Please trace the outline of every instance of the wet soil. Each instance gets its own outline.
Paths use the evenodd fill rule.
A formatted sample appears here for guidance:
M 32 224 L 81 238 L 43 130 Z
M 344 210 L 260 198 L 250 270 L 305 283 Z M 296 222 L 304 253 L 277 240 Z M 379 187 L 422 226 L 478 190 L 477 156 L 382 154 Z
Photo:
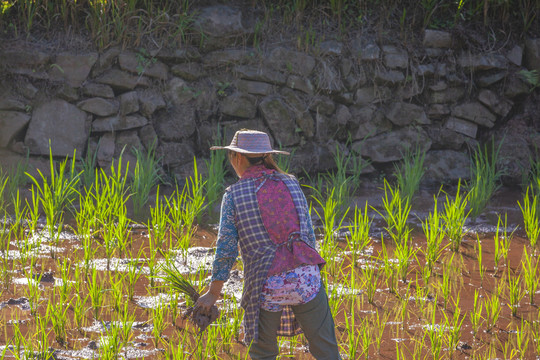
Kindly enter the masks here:
M 508 275 L 523 278 L 522 266 L 523 252 L 536 253 L 534 260 L 538 262 L 538 249 L 531 249 L 523 227 L 521 213 L 517 204 L 522 196 L 518 189 L 505 189 L 498 192 L 482 215 L 466 224 L 466 234 L 457 253 L 445 248 L 435 266 L 433 276 L 427 284 L 422 280 L 421 270 L 425 260 L 422 252 L 427 244 L 419 223 L 433 210 L 433 190 L 422 190 L 414 200 L 409 222 L 413 230 L 413 242 L 417 257 L 411 259 L 407 276 L 394 283 L 384 270 L 383 245 L 393 260 L 395 247 L 385 232 L 382 218 L 372 209 L 371 245 L 353 257 L 344 236 L 340 236 L 335 250 L 324 270 L 336 325 L 336 330 L 343 358 L 349 358 L 351 337 L 359 337 L 354 358 L 396 359 L 398 350 L 404 358 L 434 358 L 434 346 L 429 336 L 430 331 L 443 340 L 440 358 L 456 359 L 483 358 L 515 358 L 538 359 L 540 335 L 539 313 L 540 292 L 534 293 L 532 305 L 522 285 L 522 296 L 514 316 L 509 304 Z M 105 336 L 124 312 L 116 307 L 111 284 L 127 273 L 130 264 L 135 264 L 142 274 L 132 287 L 132 297 L 128 297 L 129 283 L 125 277 L 122 281 L 121 304 L 135 320 L 127 345 L 119 352 L 121 357 L 150 359 L 167 358 L 167 348 L 181 348 L 187 358 L 197 359 L 196 349 L 211 345 L 205 342 L 208 332 L 199 337 L 196 328 L 181 316 L 188 304 L 182 296 L 176 297 L 164 288 L 155 286 L 163 283 L 150 280 L 148 230 L 140 225 L 131 229 L 131 244 L 124 254 L 115 253 L 109 262 L 109 270 L 103 248 L 96 242 L 96 252 L 87 271 L 84 267 L 84 251 L 79 240 L 67 231 L 57 244 L 48 243 L 45 237 L 37 249 L 35 263 L 21 259 L 17 239 L 10 239 L 8 257 L 4 257 L 0 301 L 0 352 L 7 344 L 6 358 L 14 357 L 14 332 L 20 331 L 35 349 L 39 348 L 38 334 L 39 318 L 44 319 L 50 302 L 59 302 L 63 286 L 61 264 L 67 260 L 70 271 L 67 279 L 70 284 L 79 283 L 78 287 L 71 286 L 64 298 L 66 337 L 58 336 L 50 323 L 46 323 L 48 342 L 57 358 L 95 358 L 102 352 Z M 217 233 L 216 224 L 198 225 L 187 254 L 177 250 L 176 266 L 202 288 L 204 281 L 209 279 Z M 239 301 L 243 276 L 239 262 L 224 289 L 226 295 L 218 304 L 224 316 L 211 326 L 224 327 L 239 316 L 227 311 Z M 74 308 L 77 297 L 87 297 L 93 268 L 97 269 L 97 280 L 103 288 L 103 305 L 95 312 L 88 301 L 82 320 L 77 325 Z M 501 260 L 496 269 L 494 258 L 494 236 L 498 215 L 508 216 L 508 233 L 514 229 L 507 261 Z M 312 359 L 305 338 L 301 335 L 296 338 L 279 340 L 283 357 L 299 359 Z M 220 358 L 228 359 L 244 358 L 247 349 L 241 342 L 242 332 L 238 329 L 229 344 L 218 343 Z M 374 185 L 364 187 L 352 202 L 363 208 L 365 201 L 375 208 L 380 208 L 382 193 L 380 188 Z M 494 293 L 502 309 L 493 326 L 488 326 L 485 305 Z M 157 339 L 154 333 L 154 308 L 167 303 L 163 334 Z M 475 291 L 484 307 L 478 331 L 473 333 L 471 318 Z M 463 324 L 454 348 L 446 342 L 454 316 Z M 36 310 L 32 311 L 28 278 L 39 281 L 39 300 Z M 445 274 L 449 276 L 451 290 L 445 302 L 442 285 Z M 377 281 L 367 279 L 364 270 L 369 266 L 374 266 Z M 523 333 L 528 335 L 528 346 L 519 350 L 519 335 Z M 482 244 L 483 276 L 478 263 L 478 243 Z M 377 287 L 372 302 L 368 299 L 370 281 Z M 354 318 L 354 332 L 347 328 Z M 163 254 L 157 253 L 158 262 L 163 262 Z M 354 286 L 349 286 L 352 275 L 356 280 Z M 163 252 L 170 250 L 165 245 Z

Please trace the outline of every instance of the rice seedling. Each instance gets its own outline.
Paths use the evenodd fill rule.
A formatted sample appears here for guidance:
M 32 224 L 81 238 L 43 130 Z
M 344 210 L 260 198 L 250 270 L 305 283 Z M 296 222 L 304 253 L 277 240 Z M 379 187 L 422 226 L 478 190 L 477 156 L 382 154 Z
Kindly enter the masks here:
M 71 302 L 73 309 L 74 317 L 74 321 L 78 331 L 81 332 L 83 327 L 86 325 L 86 314 L 87 310 L 86 305 L 89 295 L 85 296 L 81 294 L 75 294 Z
M 520 358 L 525 358 L 527 353 L 530 338 L 524 322 L 523 318 L 521 318 L 520 326 L 516 329 L 514 336 L 515 341 L 515 345 L 520 356 Z
M 320 250 L 322 258 L 330 258 L 332 251 L 337 245 L 337 232 L 341 227 L 347 213 L 347 210 L 341 219 L 338 218 L 338 207 L 339 205 L 334 196 L 335 192 L 335 187 L 330 192 L 326 200 L 313 196 L 313 198 L 322 209 L 322 215 L 316 208 L 315 211 L 323 224 L 324 235 Z
M 376 330 L 374 335 L 374 339 L 377 352 L 380 354 L 381 347 L 382 343 L 383 335 L 389 318 L 389 314 L 385 312 L 381 315 L 380 316 L 379 309 L 377 309 L 376 312 L 375 322 L 375 326 L 374 326 Z
M 430 341 L 431 348 L 431 353 L 434 359 L 440 359 L 443 348 L 445 335 L 443 334 L 447 331 L 446 324 L 439 325 L 436 321 L 436 312 L 433 308 L 431 315 L 430 323 L 424 326 L 424 330 L 428 337 Z
M 483 263 L 483 258 L 482 243 L 478 235 L 477 236 L 477 240 L 476 244 L 477 252 L 477 256 L 478 270 L 481 280 L 482 285 L 483 283 L 486 269 Z
M 26 173 L 28 169 L 28 159 L 29 155 L 27 154 L 24 161 L 17 162 L 15 166 L 10 168 L 5 174 L 9 180 L 6 187 L 5 186 L 4 198 L 7 203 L 6 210 L 13 204 L 13 200 L 20 187 L 25 185 L 29 179 Z M 2 173 L 1 168 L 0 173 Z
M 131 189 L 131 199 L 132 199 L 134 215 L 137 220 L 140 217 L 144 206 L 148 203 L 149 195 L 153 187 L 159 183 L 162 179 L 159 173 L 159 164 L 160 158 L 156 159 L 155 152 L 155 144 L 152 144 L 146 153 L 137 148 L 133 148 L 133 151 L 136 157 L 136 163 L 134 169 L 132 182 L 130 187 Z
M 107 328 L 106 335 L 102 335 L 99 340 L 99 355 L 100 359 L 111 360 L 118 359 L 121 349 L 121 345 L 122 341 L 121 336 L 121 329 L 120 324 L 114 323 L 116 322 L 111 322 L 110 326 Z
M 80 176 L 80 184 L 83 190 L 91 189 L 96 180 L 97 176 L 97 156 L 100 143 L 98 143 L 97 147 L 93 152 L 89 142 L 86 152 L 85 157 L 80 160 L 77 166 Z
M 135 314 L 129 311 L 128 307 L 128 303 L 126 302 L 123 307 L 123 311 L 121 313 L 121 323 L 120 330 L 122 342 L 121 345 L 122 348 L 126 349 L 125 357 L 127 358 L 127 348 L 128 344 L 134 336 L 132 331 L 135 321 Z
M 17 189 L 12 199 L 13 213 L 10 231 L 13 236 L 18 241 L 24 237 L 26 229 L 25 224 L 25 220 L 28 215 L 28 210 L 27 206 L 23 206 L 21 197 L 19 189 Z
M 472 310 L 469 314 L 469 318 L 471 323 L 472 332 L 474 337 L 477 334 L 481 323 L 482 318 L 483 320 L 482 313 L 483 303 L 482 303 L 478 301 L 479 297 L 479 293 L 477 289 L 475 291 Z
M 110 293 L 112 301 L 112 307 L 116 312 L 120 312 L 123 308 L 124 301 L 123 290 L 123 285 L 126 275 L 121 275 L 117 270 L 114 275 L 111 272 L 109 275 Z
M 135 287 L 136 282 L 137 282 L 142 274 L 142 269 L 141 267 L 137 265 L 136 261 L 130 261 L 127 267 L 126 277 L 128 281 L 127 291 L 128 293 L 128 298 L 129 300 L 133 300 L 134 293 Z
M 427 284 L 432 273 L 434 265 L 439 259 L 442 254 L 445 247 L 441 248 L 442 241 L 445 236 L 445 230 L 442 225 L 442 220 L 437 208 L 437 198 L 434 196 L 434 207 L 433 212 L 430 212 L 427 218 L 422 223 L 423 232 L 426 238 L 426 246 L 424 250 L 422 250 L 425 259 L 425 263 L 424 267 L 426 272 L 424 279 L 426 284 Z M 417 262 L 420 263 L 418 260 L 417 258 Z
M 354 326 L 350 329 L 349 336 L 349 359 L 355 358 L 357 351 L 356 349 L 358 346 L 357 342 L 359 342 L 361 350 L 360 356 L 364 355 L 367 360 L 369 357 L 369 349 L 372 343 L 372 330 L 370 326 L 368 319 L 364 319 L 361 324 L 359 330 L 356 335 L 354 335 L 355 331 Z M 354 351 L 351 351 L 353 346 L 356 347 Z M 353 339 L 356 337 L 360 339 L 357 340 Z M 350 318 L 354 318 L 354 312 L 352 317 Z
M 540 237 L 540 204 L 538 199 L 540 195 L 534 194 L 532 190 L 529 196 L 529 190 L 532 187 L 528 187 L 526 192 L 523 198 L 523 205 L 518 200 L 518 206 L 520 207 L 523 217 L 525 230 L 530 243 L 531 247 L 536 247 L 538 240 Z
M 461 333 L 463 322 L 466 316 L 461 316 L 461 312 L 459 304 L 460 300 L 459 293 L 457 299 L 453 301 L 454 303 L 454 313 L 451 319 L 443 311 L 443 315 L 445 319 L 445 326 L 447 330 L 447 334 L 446 345 L 449 350 L 449 358 L 452 358 L 453 354 L 457 347 L 461 338 Z
M 378 281 L 380 275 L 376 268 L 376 264 L 373 260 L 368 263 L 361 266 L 361 271 L 363 283 L 366 289 L 365 294 L 366 292 L 368 303 L 374 304 L 374 298 L 376 293 Z
M 104 299 L 104 293 L 99 282 L 97 269 L 93 267 L 91 277 L 87 284 L 87 290 L 88 290 L 92 308 L 93 310 L 94 318 L 97 318 L 100 311 L 103 305 Z
M 66 257 L 62 262 L 57 265 L 60 270 L 61 279 L 62 281 L 59 287 L 60 297 L 59 303 L 66 303 L 68 295 L 71 291 L 73 284 L 70 279 L 72 274 L 71 273 L 70 263 Z
M 504 222 L 499 214 L 494 240 L 494 257 L 495 269 L 498 270 L 500 260 L 503 259 L 507 263 L 508 259 L 508 255 L 512 238 L 515 231 L 517 227 L 511 232 L 513 233 L 508 234 L 507 229 L 508 229 L 507 222 L 507 214 L 505 214 Z
M 50 346 L 49 339 L 49 333 L 54 329 L 48 330 L 47 327 L 47 321 L 40 316 L 36 317 L 36 322 L 37 332 L 35 336 L 37 339 L 37 350 L 35 353 L 32 346 L 32 342 L 29 340 L 24 347 L 24 351 L 25 359 L 38 358 L 38 359 L 51 360 L 56 358 L 53 350 Z
M 160 300 L 159 303 L 152 310 L 152 314 L 153 334 L 155 338 L 156 344 L 161 341 L 162 341 L 161 337 L 167 326 L 166 318 L 167 316 L 166 312 L 167 306 L 163 304 Z
M 401 166 L 394 165 L 394 176 L 396 177 L 397 185 L 400 190 L 401 196 L 406 197 L 411 201 L 416 192 L 418 191 L 420 183 L 424 173 L 424 163 L 426 152 L 422 150 L 418 144 L 414 150 L 414 152 L 410 147 L 406 148 L 404 153 L 402 153 L 403 159 Z
M 70 324 L 69 318 L 67 314 L 70 307 L 70 303 L 66 304 L 59 300 L 58 302 L 54 294 L 52 300 L 48 302 L 45 317 L 50 320 L 55 336 L 55 340 L 62 346 L 67 345 L 67 333 L 66 329 L 69 328 Z
M 534 257 L 528 253 L 526 248 L 524 246 L 523 253 L 521 262 L 522 270 L 520 274 L 523 274 L 524 284 L 525 282 L 525 288 L 529 296 L 529 302 L 532 306 L 534 303 L 534 299 L 536 292 L 538 288 L 538 268 L 540 261 L 537 259 L 535 264 L 533 266 Z
M 497 169 L 497 164 L 499 160 L 499 155 L 503 140 L 496 147 L 493 139 L 489 144 L 485 144 L 482 149 L 479 144 L 472 157 L 471 174 L 471 181 L 467 184 L 468 192 L 468 199 L 470 206 L 470 216 L 474 219 L 478 217 L 485 208 L 491 198 L 500 186 L 500 179 L 504 172 Z
M 450 243 L 451 251 L 458 252 L 464 235 L 463 227 L 470 212 L 470 209 L 467 213 L 466 210 L 468 200 L 468 196 L 463 196 L 460 191 L 460 182 L 459 180 L 455 198 L 451 200 L 446 193 L 445 198 L 444 210 L 442 217 L 444 224 L 445 231 Z
M 443 272 L 442 281 L 438 283 L 439 290 L 442 296 L 443 300 L 443 305 L 444 309 L 447 309 L 447 305 L 450 298 L 450 296 L 452 292 L 452 286 L 453 282 L 451 276 L 452 271 L 449 266 L 444 266 L 443 268 Z M 449 263 L 451 263 L 453 259 L 453 254 L 452 257 Z
M 372 223 L 373 219 L 368 216 L 368 205 L 366 200 L 365 206 L 363 211 L 357 207 L 355 207 L 353 222 L 349 227 L 349 233 L 346 238 L 348 250 L 352 252 L 352 263 L 356 265 L 357 255 L 358 252 L 363 250 L 371 243 L 371 239 L 369 235 L 370 228 Z
M 33 275 L 32 269 L 28 270 L 25 269 L 25 273 L 26 281 L 28 285 L 25 289 L 29 304 L 30 308 L 30 312 L 32 316 L 36 316 L 39 306 L 41 302 L 41 294 L 40 283 L 43 273 L 40 273 L 35 279 Z
M 212 211 L 212 205 L 219 199 L 222 194 L 224 189 L 225 177 L 227 173 L 227 167 L 225 166 L 226 158 L 226 151 L 211 151 L 209 161 L 206 161 L 206 165 L 208 172 L 206 186 L 206 197 L 208 205 Z M 221 139 L 214 145 L 220 146 L 223 144 Z M 220 131 L 218 127 L 218 133 Z
M 412 239 L 408 233 L 401 242 L 395 244 L 394 255 L 397 259 L 397 271 L 400 278 L 402 282 L 407 283 L 407 276 L 409 272 L 409 267 L 412 259 L 415 255 L 418 250 L 413 248 Z
M 188 177 L 186 185 L 187 185 L 189 201 L 185 203 L 185 213 L 184 223 L 187 230 L 193 229 L 192 228 L 196 218 L 200 224 L 202 213 L 206 207 L 204 189 L 207 182 L 202 180 L 202 175 L 200 175 L 197 166 L 196 158 L 194 158 L 194 170 L 192 176 Z
M 397 272 L 397 267 L 395 261 L 389 257 L 384 240 L 385 239 L 381 238 L 382 248 L 382 253 L 381 258 L 384 265 L 383 269 L 384 271 L 386 284 L 389 288 L 389 292 L 393 294 L 397 293 L 398 286 L 398 282 L 399 278 Z
M 508 290 L 509 302 L 508 304 L 511 310 L 512 315 L 515 316 L 517 315 L 517 309 L 521 301 L 525 294 L 524 290 L 522 289 L 521 272 L 518 276 L 512 274 L 509 266 L 507 274 Z
M 158 185 L 156 197 L 155 206 L 150 208 L 151 218 L 150 222 L 147 226 L 151 235 L 149 234 L 154 242 L 157 249 L 162 252 L 162 248 L 165 241 L 166 236 L 169 232 L 168 223 L 168 219 L 166 207 L 162 200 L 160 200 L 159 195 L 159 187 Z
M 484 301 L 484 306 L 486 315 L 485 319 L 486 325 L 486 332 L 490 333 L 496 324 L 498 320 L 501 310 L 499 296 L 499 289 L 496 289 L 491 295 L 490 297 L 486 297 Z
M 52 154 L 52 150 L 50 150 L 49 162 L 50 170 L 50 180 L 38 169 L 40 177 L 40 181 L 28 173 L 26 173 L 33 183 L 32 188 L 36 190 L 39 195 L 39 201 L 44 212 L 47 221 L 46 225 L 48 230 L 50 239 L 57 243 L 59 234 L 61 232 L 64 218 L 64 209 L 72 204 L 76 194 L 76 187 L 79 181 L 79 174 L 75 174 L 75 162 L 76 154 L 74 150 L 69 173 L 67 172 L 68 158 L 61 162 L 57 170 L 54 165 Z
M 0 213 L 5 213 L 7 209 L 6 210 L 7 206 L 6 201 L 7 195 L 5 192 L 5 190 L 9 180 L 10 180 L 8 175 L 3 173 L 0 167 Z
M 408 197 L 401 196 L 400 189 L 396 187 L 394 189 L 384 178 L 384 195 L 383 202 L 384 214 L 373 208 L 381 216 L 382 216 L 386 224 L 385 229 L 396 244 L 400 243 L 407 239 L 412 229 L 408 226 L 407 222 L 411 207 L 410 202 Z

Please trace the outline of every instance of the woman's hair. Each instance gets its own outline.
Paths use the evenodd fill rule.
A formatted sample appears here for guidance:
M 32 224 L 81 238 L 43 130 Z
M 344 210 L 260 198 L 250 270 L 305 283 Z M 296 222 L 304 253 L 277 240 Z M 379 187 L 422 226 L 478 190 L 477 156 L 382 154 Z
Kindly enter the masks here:
M 246 156 L 247 155 L 240 153 L 236 153 L 239 155 L 244 156 L 247 158 L 251 166 L 256 165 L 260 163 L 262 163 L 266 168 L 275 170 L 280 173 L 285 174 L 287 173 L 281 169 L 277 164 L 272 154 L 268 153 L 269 154 L 264 154 L 261 156 Z M 229 162 L 231 159 L 232 153 L 234 153 L 234 151 L 229 150 L 228 152 Z

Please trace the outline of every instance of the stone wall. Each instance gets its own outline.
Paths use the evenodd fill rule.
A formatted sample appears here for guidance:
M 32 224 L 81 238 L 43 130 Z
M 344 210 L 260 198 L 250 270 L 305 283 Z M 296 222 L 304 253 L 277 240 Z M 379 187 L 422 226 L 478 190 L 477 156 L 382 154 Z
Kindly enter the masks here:
M 97 151 L 98 166 L 106 168 L 125 146 L 146 149 L 155 144 L 165 170 L 179 177 L 189 174 L 194 156 L 208 158 L 208 147 L 218 139 L 218 129 L 228 143 L 236 129 L 249 128 L 270 132 L 275 145 L 294 151 L 292 167 L 313 173 L 333 168 L 333 151 L 356 152 L 376 166 L 399 161 L 405 148 L 417 144 L 426 151 L 427 179 L 439 182 L 469 177 L 469 151 L 490 134 L 500 140 L 506 133 L 502 153 L 509 170 L 509 179 L 516 182 L 535 146 L 540 144 L 538 113 L 526 111 L 525 102 L 537 103 L 538 93 L 524 77 L 522 71 L 540 70 L 540 39 L 529 39 L 524 44 L 489 52 L 467 50 L 450 32 L 426 30 L 421 45 L 406 48 L 398 41 L 384 43 L 368 36 L 359 36 L 346 42 L 322 41 L 306 53 L 290 46 L 263 44 L 260 50 L 234 45 L 250 36 L 254 30 L 244 25 L 241 10 L 220 6 L 201 10 L 198 21 L 206 40 L 200 46 L 175 49 L 124 49 L 113 47 L 101 52 L 56 52 L 36 49 L 31 43 L 0 49 L 0 162 L 5 166 L 21 161 L 28 151 L 32 168 L 46 168 L 50 145 L 53 156 L 76 155 L 79 159 L 89 151 Z M 126 151 L 123 157 L 133 163 L 133 153 Z

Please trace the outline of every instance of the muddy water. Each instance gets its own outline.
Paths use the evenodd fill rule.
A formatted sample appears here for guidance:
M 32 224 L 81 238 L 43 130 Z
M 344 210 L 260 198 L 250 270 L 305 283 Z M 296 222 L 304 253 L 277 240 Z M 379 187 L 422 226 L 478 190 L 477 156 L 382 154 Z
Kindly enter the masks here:
M 438 189 L 422 190 L 414 200 L 409 222 L 412 228 L 417 258 L 412 259 L 406 281 L 399 281 L 393 291 L 384 272 L 381 237 L 385 239 L 389 254 L 393 258 L 393 245 L 387 240 L 382 218 L 371 208 L 370 213 L 374 220 L 371 230 L 372 244 L 357 255 L 355 264 L 350 263 L 352 253 L 346 246 L 343 231 L 335 257 L 327 259 L 328 287 L 331 305 L 335 307 L 336 328 L 344 359 L 348 357 L 350 332 L 346 327 L 353 316 L 356 324 L 354 334 L 367 333 L 372 337 L 367 352 L 371 358 L 396 359 L 396 346 L 409 359 L 416 352 L 422 357 L 432 358 L 432 346 L 427 333 L 448 333 L 451 328 L 444 325 L 444 317 L 452 318 L 459 308 L 459 321 L 463 320 L 457 347 L 453 351 L 443 344 L 444 356 L 458 359 L 479 358 L 510 358 L 522 323 L 538 326 L 539 312 L 537 306 L 529 304 L 527 294 L 519 303 L 516 317 L 511 314 L 508 291 L 496 292 L 497 288 L 507 288 L 507 273 L 520 275 L 523 250 L 528 246 L 517 201 L 522 198 L 518 189 L 504 189 L 498 193 L 481 216 L 466 223 L 466 234 L 458 253 L 444 250 L 437 264 L 430 284 L 423 284 L 420 272 L 425 244 L 420 222 L 433 209 L 433 195 Z M 147 262 L 148 236 L 145 228 L 133 228 L 131 253 L 143 255 L 116 254 L 109 262 L 109 272 L 102 250 L 98 249 L 89 266 L 97 269 L 103 288 L 110 289 L 109 274 L 126 274 L 129 264 L 136 264 L 142 275 L 133 288 L 133 299 L 123 298 L 134 318 L 131 339 L 119 355 L 129 358 L 164 358 L 164 344 L 185 341 L 184 351 L 191 353 L 197 340 L 194 327 L 180 316 L 187 304 L 181 297 L 176 303 L 170 294 L 151 287 L 147 276 L 150 272 Z M 70 233 L 65 233 L 58 244 L 51 244 L 43 235 L 33 248 L 37 262 L 33 268 L 27 263 L 22 263 L 17 240 L 12 239 L 6 261 L 8 268 L 2 276 L 9 281 L 0 298 L 0 313 L 3 329 L 0 333 L 0 345 L 4 346 L 11 341 L 17 328 L 31 340 L 36 331 L 36 317 L 31 314 L 29 282 L 40 278 L 38 314 L 44 317 L 48 302 L 58 298 L 59 289 L 63 285 L 58 264 L 69 258 L 73 277 L 76 268 L 83 268 L 83 254 L 79 241 Z M 103 307 L 96 315 L 90 308 L 86 313 L 82 325 L 77 329 L 72 306 L 68 310 L 66 343 L 60 343 L 50 331 L 49 342 L 57 358 L 71 359 L 75 358 L 90 359 L 98 356 L 107 339 L 111 324 L 117 324 L 112 297 L 107 289 Z M 200 226 L 187 253 L 177 252 L 175 265 L 185 274 L 203 274 L 192 278 L 209 279 L 217 231 L 214 225 Z M 479 292 L 481 303 L 496 293 L 502 312 L 493 327 L 487 330 L 485 319 L 474 335 L 469 315 L 472 310 L 475 290 Z M 508 231 L 518 228 L 513 234 L 508 260 L 495 269 L 493 236 L 499 215 L 508 215 Z M 239 301 L 242 287 L 243 274 L 240 267 L 234 269 L 223 291 L 228 295 L 217 303 L 224 312 L 231 306 L 233 298 Z M 366 184 L 352 202 L 362 208 L 366 203 L 380 210 L 383 193 L 378 186 Z M 305 338 L 283 339 L 280 343 L 283 354 L 296 359 L 313 359 L 308 353 Z M 163 338 L 156 342 L 153 332 L 153 309 L 166 303 L 169 309 Z M 367 285 L 361 267 L 374 265 L 378 276 L 373 303 L 367 301 Z M 445 308 L 440 286 L 445 271 L 451 274 L 452 291 Z M 220 355 L 224 360 L 245 354 L 247 348 L 236 342 Z M 536 340 L 531 337 L 522 358 L 537 359 Z M 482 244 L 484 276 L 480 276 L 477 255 L 477 240 Z M 70 288 L 68 302 L 77 295 L 87 296 L 87 280 L 82 289 Z M 352 272 L 358 280 L 354 287 L 347 284 Z M 364 357 L 362 345 L 357 345 L 357 358 Z M 381 328 L 380 347 L 374 341 Z M 12 342 L 6 356 L 12 357 L 14 351 Z M 535 293 L 534 304 L 540 303 L 540 293 Z M 173 306 L 180 315 L 172 319 Z M 445 196 L 439 195 L 439 210 Z M 430 316 L 432 307 L 436 309 L 434 318 Z M 225 318 L 219 326 L 232 321 Z M 35 275 L 28 279 L 29 271 Z M 159 254 L 159 263 L 164 261 Z

